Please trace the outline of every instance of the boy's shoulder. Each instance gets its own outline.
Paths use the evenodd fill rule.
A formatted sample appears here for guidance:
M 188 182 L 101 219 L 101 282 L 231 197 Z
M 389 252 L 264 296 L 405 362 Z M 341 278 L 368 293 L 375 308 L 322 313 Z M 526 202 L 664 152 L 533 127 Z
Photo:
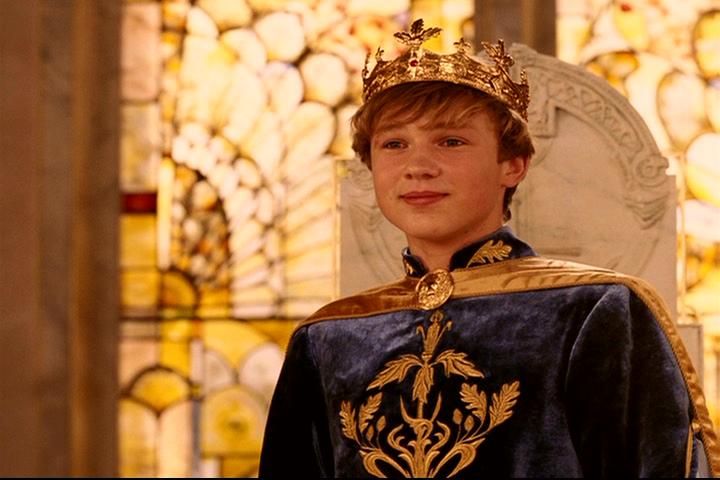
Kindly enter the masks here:
M 606 269 L 578 263 L 533 256 L 515 259 L 475 268 L 458 269 L 451 272 L 454 284 L 452 298 L 456 299 L 469 297 L 532 291 L 551 290 L 589 285 L 623 285 L 632 291 L 654 310 L 665 310 L 663 302 L 652 286 L 641 279 Z M 298 324 L 298 328 L 323 321 L 367 317 L 396 311 L 418 309 L 416 288 L 421 279 L 407 276 L 399 280 L 330 302 Z
M 394 282 L 385 284 L 348 296 L 340 298 L 325 305 L 300 323 L 298 328 L 320 321 L 347 318 L 355 318 L 369 316 L 405 308 L 411 308 L 414 303 L 416 280 L 408 276 Z
M 455 288 L 453 296 L 457 298 L 521 292 L 538 292 L 587 286 L 604 286 L 615 289 L 620 288 L 629 290 L 634 296 L 638 298 L 657 316 L 669 318 L 669 310 L 665 302 L 655 288 L 644 279 L 608 269 L 580 263 L 554 259 L 540 256 L 531 256 L 506 261 L 478 269 L 464 269 L 454 272 Z M 480 272 L 482 268 L 486 268 L 486 272 Z
M 540 256 L 529 256 L 497 263 L 485 267 L 460 269 L 452 273 L 457 285 L 460 285 L 473 294 L 481 294 L 495 292 L 509 293 L 516 291 L 540 290 L 584 285 L 621 284 L 636 292 L 640 291 L 649 295 L 657 295 L 655 289 L 646 281 L 640 278 L 608 269 L 580 263 L 554 259 Z

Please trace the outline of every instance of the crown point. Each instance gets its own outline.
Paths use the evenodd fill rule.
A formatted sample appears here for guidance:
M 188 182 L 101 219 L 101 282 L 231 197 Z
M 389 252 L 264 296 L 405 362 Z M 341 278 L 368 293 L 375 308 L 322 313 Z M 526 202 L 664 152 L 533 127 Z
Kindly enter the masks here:
M 416 19 L 411 25 L 410 31 L 414 34 L 417 34 L 421 33 L 424 28 L 424 20 L 422 19 Z
M 440 33 L 442 29 L 435 27 L 425 28 L 421 18 L 412 23 L 409 31 L 396 32 L 394 36 L 401 43 L 409 47 L 408 51 L 391 61 L 382 60 L 382 50 L 378 49 L 376 56 L 376 64 L 371 71 L 363 70 L 363 99 L 367 102 L 371 97 L 389 87 L 410 81 L 442 81 L 466 85 L 486 93 L 502 101 L 526 120 L 529 100 L 529 90 L 527 77 L 524 71 L 520 70 L 520 84 L 514 81 L 509 69 L 514 63 L 512 56 L 505 52 L 505 42 L 500 38 L 496 43 L 480 42 L 485 54 L 485 60 L 472 55 L 472 45 L 462 38 L 455 42 L 456 54 L 440 55 L 423 49 L 422 44 Z
M 375 54 L 375 58 L 378 62 L 382 60 L 382 57 L 384 53 L 384 50 L 380 47 L 379 46 Z

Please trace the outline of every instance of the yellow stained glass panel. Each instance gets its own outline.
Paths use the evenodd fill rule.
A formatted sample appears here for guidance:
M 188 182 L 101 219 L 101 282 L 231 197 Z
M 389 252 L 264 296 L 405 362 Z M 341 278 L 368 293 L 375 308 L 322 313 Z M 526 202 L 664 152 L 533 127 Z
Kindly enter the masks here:
M 300 299 L 288 298 L 283 305 L 282 314 L 288 318 L 302 318 L 306 317 L 321 307 L 326 303 L 325 299 L 318 297 L 312 298 L 298 298 Z
M 131 392 L 132 396 L 136 399 L 151 407 L 156 413 L 160 413 L 171 405 L 179 402 L 188 398 L 190 394 L 190 389 L 187 380 L 177 373 L 163 368 L 157 368 L 146 372 L 137 379 L 132 387 Z
M 694 37 L 695 57 L 699 67 L 703 75 L 708 78 L 717 78 L 720 74 L 720 5 L 716 5 L 717 9 L 706 12 L 701 16 L 694 30 Z
M 627 96 L 627 91 L 625 83 L 629 75 L 633 73 L 638 67 L 638 61 L 634 52 L 612 52 L 602 54 L 595 57 L 585 65 L 588 70 L 605 79 L 612 86 L 622 94 Z
M 190 320 L 168 320 L 162 322 L 160 326 L 161 335 L 160 352 L 160 364 L 189 378 L 191 369 L 189 343 L 195 332 L 196 328 L 196 323 Z
M 160 330 L 163 340 L 174 342 L 188 342 L 193 336 L 196 330 L 195 321 L 185 319 L 183 320 L 166 320 L 161 323 Z
M 154 338 L 150 339 L 142 339 L 124 338 L 121 342 L 119 348 L 119 378 L 120 384 L 124 386 L 141 371 L 154 365 L 159 360 L 158 351 L 158 346 Z
M 674 71 L 665 76 L 658 87 L 658 112 L 665 128 L 676 150 L 684 151 L 694 139 L 708 127 L 705 111 L 705 84 L 701 78 L 693 74 Z
M 699 315 L 720 314 L 720 266 L 716 266 L 706 274 L 701 282 L 689 290 L 686 300 L 689 305 L 692 305 L 693 310 Z
M 189 344 L 186 342 L 170 340 L 163 340 L 160 346 L 160 362 L 162 365 L 172 369 L 184 375 L 189 376 L 190 372 L 190 367 Z
M 720 82 L 716 81 L 710 83 L 706 91 L 706 104 L 708 117 L 714 131 L 720 132 Z
M 328 148 L 347 156 L 349 136 L 346 123 L 361 92 L 360 72 L 368 49 L 382 43 L 389 56 L 397 52 L 392 35 L 409 16 L 410 0 L 332 2 L 269 0 L 124 0 L 123 65 L 128 74 L 123 79 L 124 104 L 123 192 L 157 190 L 157 223 L 144 230 L 158 232 L 143 239 L 141 227 L 130 228 L 134 236 L 123 237 L 124 287 L 134 311 L 156 316 L 142 324 L 123 318 L 123 388 L 136 402 L 125 401 L 120 417 L 125 438 L 121 455 L 122 473 L 130 475 L 184 477 L 196 475 L 255 476 L 267 405 L 295 321 L 275 317 L 279 310 L 292 317 L 301 317 L 333 297 L 333 251 L 336 162 Z M 454 32 L 467 29 L 466 12 L 472 9 L 472 0 L 439 1 L 441 25 Z M 192 400 L 187 377 L 192 377 L 205 397 Z M 228 319 L 230 313 L 238 319 L 257 318 L 253 323 Z
M 133 269 L 121 272 L 121 304 L 124 309 L 136 312 L 154 312 L 157 307 L 159 298 L 159 293 L 160 273 L 153 269 Z
M 168 28 L 173 29 L 182 29 L 185 25 L 186 18 L 190 7 L 190 0 L 162 0 L 162 17 L 164 25 Z
M 285 245 L 286 249 L 285 252 L 287 256 L 298 256 L 305 252 L 313 250 L 323 245 L 333 243 L 335 234 L 334 231 L 335 222 L 332 216 L 325 216 L 316 219 L 312 219 L 295 235 L 288 239 Z
M 168 158 L 163 158 L 159 166 L 158 171 L 157 214 L 157 267 L 163 270 L 167 270 L 171 264 L 170 246 L 171 244 L 172 214 L 172 187 L 175 171 L 174 163 Z
M 155 191 L 157 187 L 157 174 L 160 159 L 161 135 L 159 106 L 155 103 L 126 105 L 122 107 L 121 156 L 122 161 L 120 174 L 121 188 L 125 191 Z
M 119 453 L 121 460 L 119 473 L 123 477 L 154 477 L 156 473 L 156 460 L 155 441 L 158 427 L 154 413 L 150 409 L 131 400 L 121 399 L 119 403 Z
M 155 267 L 156 257 L 156 220 L 155 215 L 147 214 L 123 214 L 120 220 L 120 264 L 121 268 Z
M 696 198 L 720 207 L 720 163 L 718 155 L 720 151 L 720 133 L 706 133 L 696 138 L 689 147 L 687 154 L 686 180 L 689 189 Z
M 205 321 L 202 327 L 202 335 L 207 348 L 220 352 L 227 360 L 232 365 L 236 367 L 245 357 L 251 350 L 268 341 L 268 338 L 263 335 L 255 329 L 243 322 L 233 321 L 214 321 Z
M 163 478 L 179 478 L 192 476 L 192 433 L 193 429 L 192 422 L 193 405 L 191 401 L 184 401 L 170 407 L 160 416 L 157 452 L 158 458 L 157 476 Z
M 121 39 L 122 43 L 121 47 L 122 56 L 121 61 L 123 72 L 121 79 L 122 99 L 136 101 L 152 101 L 158 96 L 160 84 L 159 79 L 161 63 L 160 46 L 161 6 L 158 2 L 140 2 L 124 5 L 123 10 Z
M 300 281 L 310 278 L 324 276 L 329 278 L 332 273 L 332 265 L 323 260 L 327 258 L 332 258 L 333 249 L 333 245 L 324 245 L 296 257 L 287 260 L 286 269 L 286 278 L 290 281 Z
M 244 455 L 246 456 L 223 458 L 221 466 L 222 472 L 222 476 L 225 477 L 245 478 L 258 476 L 259 460 L 257 455 Z
M 220 30 L 245 26 L 249 24 L 252 18 L 252 10 L 244 0 L 236 0 L 232 1 L 222 0 L 199 0 L 197 6 L 208 13 Z
M 202 394 L 206 395 L 211 392 L 227 388 L 236 383 L 236 377 L 233 367 L 229 364 L 227 359 L 221 353 L 211 350 L 204 350 L 202 360 Z
M 274 390 L 282 367 L 284 356 L 283 350 L 276 344 L 272 342 L 267 342 L 262 345 L 252 350 L 238 368 L 239 383 L 260 398 L 265 407 L 269 407 Z
M 634 49 L 641 50 L 647 49 L 650 42 L 647 19 L 640 7 L 640 2 L 634 1 L 625 1 L 623 2 L 613 2 L 612 7 L 612 18 L 616 27 L 625 40 L 626 39 Z
M 162 282 L 161 299 L 163 307 L 182 307 L 189 309 L 195 306 L 197 302 L 197 295 L 194 288 L 186 276 L 178 272 L 172 271 L 162 274 Z
M 335 200 L 335 193 L 334 188 L 330 185 L 317 192 L 312 202 L 306 202 L 300 205 L 295 206 L 287 215 L 282 225 L 289 231 L 296 229 L 314 218 L 327 215 L 327 205 L 331 205 Z
M 201 290 L 201 294 L 199 305 L 196 311 L 197 316 L 203 318 L 217 318 L 228 317 L 230 314 L 230 293 L 228 289 L 216 290 L 208 289 L 206 290 Z
M 201 421 L 201 451 L 204 456 L 223 456 L 250 454 L 258 454 L 261 446 L 266 414 L 266 408 L 241 386 L 235 386 L 222 391 L 209 394 L 205 400 Z
M 266 320 L 248 321 L 247 323 L 249 326 L 265 335 L 274 342 L 278 344 L 285 351 L 291 336 L 296 327 L 296 322 L 285 320 L 274 320 L 268 319 Z
M 335 294 L 334 287 L 334 283 L 324 278 L 320 278 L 293 282 L 288 284 L 286 290 L 287 296 L 293 298 L 314 297 L 324 297 L 326 296 L 331 297 Z

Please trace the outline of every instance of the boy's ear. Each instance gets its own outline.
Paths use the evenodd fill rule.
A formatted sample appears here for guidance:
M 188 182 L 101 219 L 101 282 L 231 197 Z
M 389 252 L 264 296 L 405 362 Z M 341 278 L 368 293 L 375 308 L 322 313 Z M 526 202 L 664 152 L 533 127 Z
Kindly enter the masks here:
M 524 157 L 519 156 L 502 162 L 501 161 L 502 171 L 501 185 L 507 188 L 511 188 L 517 186 L 525 177 L 529 168 L 529 159 Z

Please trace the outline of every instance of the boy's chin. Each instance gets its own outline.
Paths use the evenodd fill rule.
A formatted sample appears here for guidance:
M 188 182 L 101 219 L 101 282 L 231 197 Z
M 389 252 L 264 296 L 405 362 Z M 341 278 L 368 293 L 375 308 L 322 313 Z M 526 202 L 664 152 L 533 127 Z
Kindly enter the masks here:
M 422 243 L 438 245 L 452 245 L 455 239 L 452 232 L 439 229 L 435 226 L 428 226 L 428 228 L 423 228 L 416 224 L 406 228 L 398 227 L 404 232 L 409 244 L 418 243 Z

